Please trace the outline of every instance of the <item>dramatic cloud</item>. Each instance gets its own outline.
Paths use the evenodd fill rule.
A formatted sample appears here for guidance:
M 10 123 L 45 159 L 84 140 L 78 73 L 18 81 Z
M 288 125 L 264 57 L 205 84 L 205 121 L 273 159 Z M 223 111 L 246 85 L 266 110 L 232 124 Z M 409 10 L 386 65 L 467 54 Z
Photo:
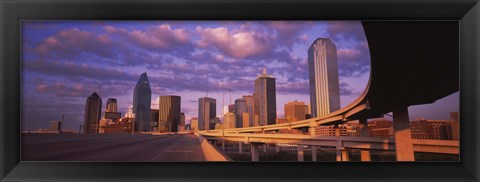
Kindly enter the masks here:
M 204 48 L 212 46 L 218 49 L 228 55 L 234 58 L 244 58 L 257 55 L 261 55 L 271 51 L 273 51 L 274 45 L 273 44 L 273 37 L 268 34 L 263 32 L 249 31 L 240 30 L 236 29 L 234 30 L 230 30 L 226 27 L 211 28 L 207 28 L 197 27 L 196 30 L 201 36 L 201 38 L 198 44 L 199 47 Z
M 365 36 L 361 22 L 357 21 L 333 21 L 327 23 L 328 25 L 326 29 L 330 36 L 334 41 L 346 40 L 363 41 L 365 40 Z
M 277 40 L 290 49 L 292 48 L 293 44 L 300 42 L 306 42 L 308 38 L 308 34 L 303 34 L 303 32 L 312 27 L 312 22 L 305 22 L 279 21 L 271 21 L 273 22 L 268 22 L 268 26 L 275 30 L 277 34 L 276 36 Z
M 189 33 L 184 29 L 172 29 L 167 23 L 162 25 L 147 28 L 145 31 L 135 30 L 128 32 L 128 36 L 136 43 L 141 46 L 145 48 L 156 49 L 165 49 L 174 47 L 178 47 L 189 43 Z
M 182 112 L 188 113 L 187 117 L 196 116 L 198 104 L 188 102 L 205 96 L 207 90 L 218 102 L 225 91 L 231 89 L 235 93 L 244 95 L 253 93 L 254 81 L 264 68 L 276 78 L 277 97 L 282 98 L 288 95 L 295 95 L 305 100 L 309 93 L 307 50 L 310 43 L 318 37 L 329 37 L 337 44 L 339 72 L 341 82 L 340 91 L 342 96 L 354 97 L 360 84 L 354 84 L 358 76 L 369 71 L 369 55 L 361 24 L 357 22 L 326 22 L 274 21 L 242 22 L 158 22 L 154 21 L 136 22 L 83 22 L 65 24 L 61 22 L 41 23 L 28 23 L 29 30 L 23 31 L 28 41 L 24 41 L 22 59 L 24 84 L 23 91 L 25 97 L 36 97 L 41 99 L 29 101 L 25 108 L 29 113 L 42 115 L 38 118 L 45 122 L 56 119 L 63 108 L 73 103 L 75 114 L 71 113 L 77 125 L 82 123 L 85 98 L 95 91 L 104 99 L 111 97 L 118 99 L 120 112 L 126 112 L 132 101 L 133 89 L 141 73 L 147 71 L 152 91 L 152 106 L 158 107 L 157 96 L 162 95 L 180 95 L 182 99 Z M 39 108 L 30 108 L 30 101 L 33 105 L 40 104 L 45 99 L 52 101 L 43 114 Z M 30 116 L 27 120 L 36 120 Z M 284 109 L 279 107 L 280 112 Z
M 85 54 L 93 54 L 97 56 L 104 57 L 111 57 L 115 54 L 108 47 L 112 46 L 112 42 L 107 34 L 101 34 L 97 35 L 93 33 L 87 31 L 83 31 L 77 28 L 71 28 L 59 32 L 52 36 L 45 38 L 37 47 L 36 51 L 42 56 L 47 56 L 55 58 L 62 57 L 69 58 L 80 55 Z

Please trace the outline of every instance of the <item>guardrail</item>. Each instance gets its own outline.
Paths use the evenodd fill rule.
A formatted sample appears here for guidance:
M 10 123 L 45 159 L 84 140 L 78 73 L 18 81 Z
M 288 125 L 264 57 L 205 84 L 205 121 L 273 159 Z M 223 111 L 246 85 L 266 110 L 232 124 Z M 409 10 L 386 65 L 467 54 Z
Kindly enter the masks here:
M 242 133 L 236 134 L 228 133 L 206 132 L 199 132 L 199 134 L 210 140 L 219 140 L 234 141 L 248 143 L 260 143 L 283 144 L 290 144 L 314 146 L 333 147 L 340 149 L 356 149 L 379 150 L 384 150 L 395 151 L 395 140 L 391 138 L 365 137 L 349 136 L 317 136 L 294 134 L 246 134 Z M 443 153 L 444 154 L 459 154 L 459 141 L 447 140 L 434 140 L 412 139 L 413 148 L 415 152 Z
M 227 156 L 220 151 L 215 147 L 210 144 L 203 136 L 197 133 L 195 133 L 199 140 L 201 145 L 202 151 L 204 154 L 206 160 L 209 161 L 232 161 L 232 159 Z

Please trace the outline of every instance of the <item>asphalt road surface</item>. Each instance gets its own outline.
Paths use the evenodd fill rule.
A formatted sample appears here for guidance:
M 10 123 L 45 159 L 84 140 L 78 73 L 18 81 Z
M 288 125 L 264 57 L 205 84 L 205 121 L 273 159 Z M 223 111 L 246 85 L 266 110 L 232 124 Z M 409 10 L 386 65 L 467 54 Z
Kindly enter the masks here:
M 174 134 L 162 135 L 134 134 L 136 135 L 128 134 L 22 134 L 21 157 L 22 161 L 94 161 L 103 162 L 107 161 L 130 162 L 169 162 L 176 161 L 180 162 L 201 161 L 205 161 L 204 155 L 200 146 L 200 142 L 196 136 L 192 134 Z

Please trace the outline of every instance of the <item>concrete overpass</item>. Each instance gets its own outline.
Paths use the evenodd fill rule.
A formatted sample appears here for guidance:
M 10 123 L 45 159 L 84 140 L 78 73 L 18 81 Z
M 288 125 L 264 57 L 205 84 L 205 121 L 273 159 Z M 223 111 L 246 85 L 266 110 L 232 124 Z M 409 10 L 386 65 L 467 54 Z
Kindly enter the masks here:
M 263 126 L 207 131 L 199 134 L 210 137 L 220 137 L 229 140 L 235 140 L 231 133 L 241 136 L 241 133 L 245 133 L 274 131 L 282 129 L 295 129 L 308 128 L 313 136 L 315 128 L 320 125 L 336 125 L 357 119 L 363 127 L 360 132 L 360 136 L 368 137 L 367 119 L 380 117 L 387 113 L 393 112 L 394 129 L 395 141 L 388 141 L 388 145 L 395 144 L 395 147 L 388 147 L 388 149 L 395 149 L 397 161 L 414 161 L 414 150 L 430 150 L 425 147 L 418 147 L 421 143 L 425 144 L 429 142 L 412 140 L 409 122 L 408 107 L 413 105 L 426 104 L 432 103 L 459 90 L 459 31 L 458 22 L 392 22 L 371 21 L 362 23 L 368 42 L 371 60 L 370 78 L 366 88 L 359 98 L 347 106 L 339 110 L 323 116 L 295 122 Z M 369 160 L 369 150 L 362 150 L 362 160 Z M 372 143 L 374 139 L 370 139 L 364 143 Z M 343 141 L 340 137 L 335 141 Z M 276 135 L 275 138 L 281 138 L 280 135 Z M 458 141 L 453 145 L 458 147 Z

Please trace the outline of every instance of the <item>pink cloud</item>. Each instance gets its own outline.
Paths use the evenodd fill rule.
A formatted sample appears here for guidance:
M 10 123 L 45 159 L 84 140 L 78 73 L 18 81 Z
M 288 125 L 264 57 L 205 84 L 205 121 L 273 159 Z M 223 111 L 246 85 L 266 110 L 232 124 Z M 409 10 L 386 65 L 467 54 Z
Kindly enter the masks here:
M 347 60 L 356 59 L 363 54 L 362 53 L 362 52 L 358 50 L 354 49 L 339 49 L 337 52 L 337 54 L 339 58 L 339 59 L 343 59 Z
M 107 34 L 103 34 L 96 36 L 95 33 L 90 32 L 81 30 L 77 28 L 71 28 L 69 29 L 63 30 L 56 33 L 56 34 L 44 39 L 40 43 L 36 48 L 37 53 L 44 55 L 53 54 L 57 54 L 73 56 L 77 54 L 81 54 L 83 52 L 93 52 L 94 54 L 107 56 L 111 53 L 101 48 L 107 47 L 111 45 L 111 41 Z
M 274 47 L 273 43 L 274 38 L 272 36 L 262 32 L 249 31 L 244 29 L 237 29 L 232 31 L 225 27 L 211 28 L 207 28 L 197 27 L 196 30 L 201 36 L 201 40 L 198 42 L 198 46 L 202 48 L 209 46 L 215 47 L 226 54 L 234 58 L 244 58 L 252 56 L 261 55 L 273 51 Z
M 116 28 L 112 26 L 108 25 L 104 27 L 104 30 L 108 33 L 127 33 L 127 30 L 123 28 Z
M 135 30 L 128 32 L 128 36 L 139 45 L 150 48 L 158 48 L 163 49 L 168 48 L 171 46 L 175 46 L 181 44 L 185 44 L 189 43 L 190 36 L 187 30 L 183 28 L 179 29 L 172 29 L 170 25 L 166 24 L 163 24 L 158 26 L 154 26 L 146 29 L 145 31 Z

